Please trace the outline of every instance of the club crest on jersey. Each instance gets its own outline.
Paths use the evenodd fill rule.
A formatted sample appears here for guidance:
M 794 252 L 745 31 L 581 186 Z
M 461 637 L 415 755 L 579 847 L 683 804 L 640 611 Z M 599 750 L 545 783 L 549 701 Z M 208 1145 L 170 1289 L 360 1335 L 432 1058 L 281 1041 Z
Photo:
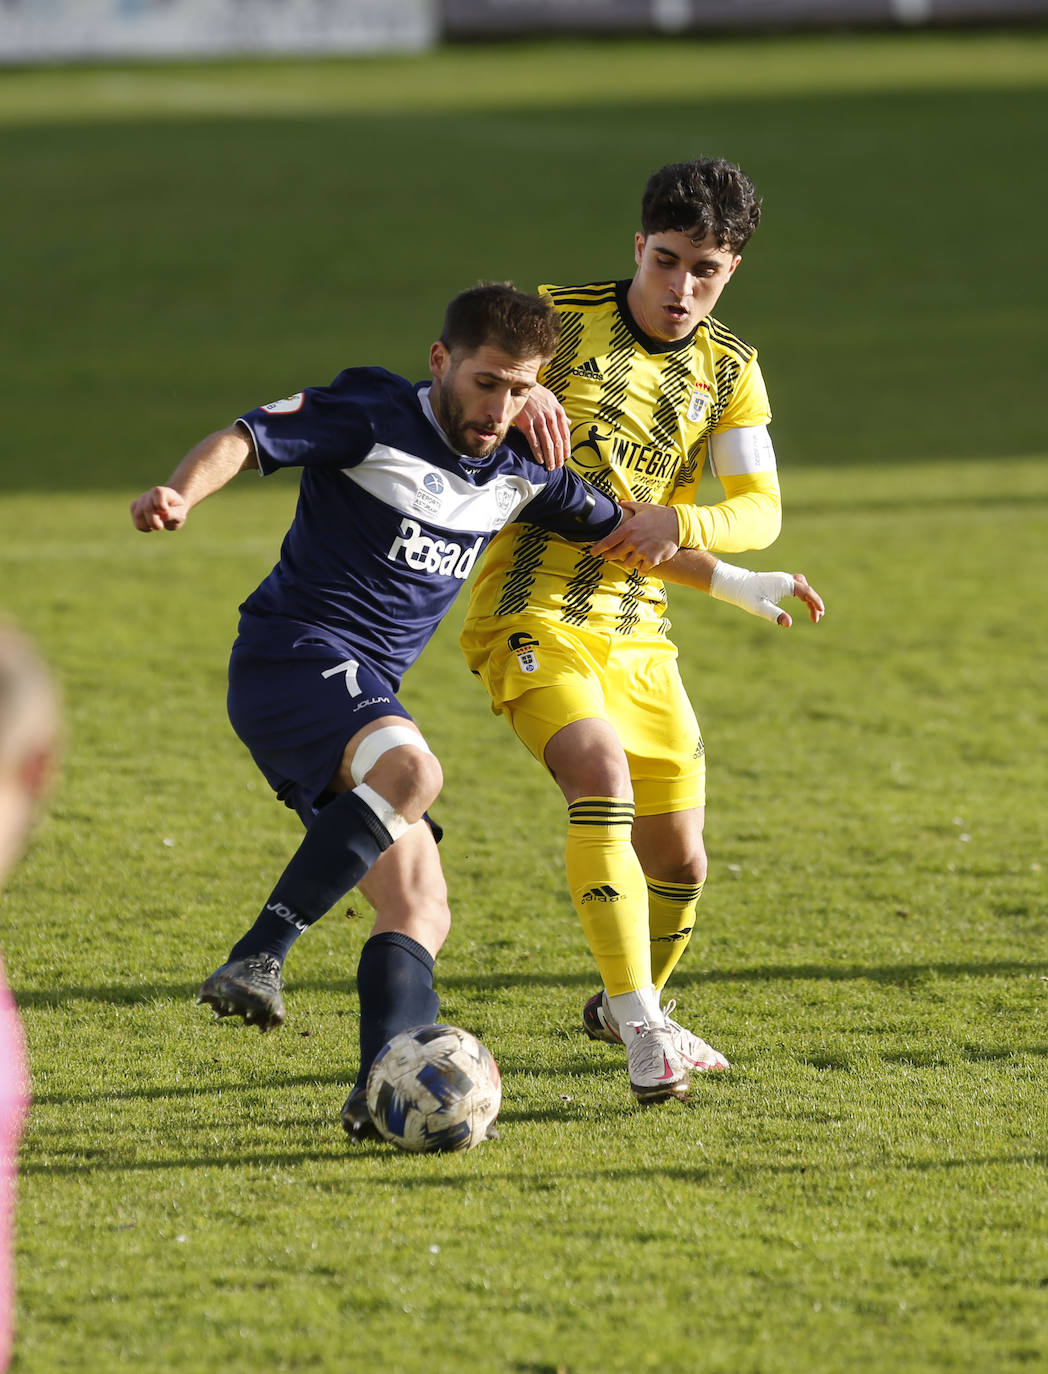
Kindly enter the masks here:
M 438 539 L 424 533 L 418 523 L 405 517 L 400 523 L 399 534 L 394 540 L 386 556 L 389 561 L 396 563 L 402 560 L 407 566 L 417 571 L 453 577 L 460 581 L 467 578 L 485 542 L 484 536 L 478 535 L 473 543 L 464 547 L 455 541 Z
M 538 646 L 538 641 L 533 638 L 526 632 L 518 632 L 509 636 L 507 643 L 509 648 L 516 654 L 521 672 L 530 673 L 536 672 L 540 664 L 534 651 Z
M 709 394 L 697 388 L 692 391 L 687 410 L 686 417 L 689 422 L 696 423 L 702 420 L 710 403 L 711 398 Z
M 263 405 L 260 409 L 269 414 L 291 414 L 300 410 L 304 402 L 304 392 L 297 392 L 285 398 Z

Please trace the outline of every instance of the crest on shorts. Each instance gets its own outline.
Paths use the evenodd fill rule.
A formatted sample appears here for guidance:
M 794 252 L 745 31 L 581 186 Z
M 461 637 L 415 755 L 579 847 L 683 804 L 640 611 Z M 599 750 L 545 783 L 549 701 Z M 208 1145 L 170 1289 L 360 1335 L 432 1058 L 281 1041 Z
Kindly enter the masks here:
M 538 646 L 538 641 L 533 638 L 526 632 L 518 632 L 509 636 L 507 643 L 509 647 L 517 656 L 519 668 L 526 673 L 532 673 L 538 670 L 539 664 L 537 656 L 534 651 Z

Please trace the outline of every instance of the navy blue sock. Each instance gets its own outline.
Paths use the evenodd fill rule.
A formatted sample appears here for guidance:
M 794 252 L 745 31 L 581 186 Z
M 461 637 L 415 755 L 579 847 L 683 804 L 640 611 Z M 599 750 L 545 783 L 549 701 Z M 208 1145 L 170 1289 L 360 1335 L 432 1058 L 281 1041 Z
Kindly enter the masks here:
M 364 1088 L 374 1057 L 385 1043 L 402 1030 L 436 1021 L 441 1003 L 433 987 L 434 960 L 425 948 L 408 936 L 397 932 L 384 932 L 372 936 L 363 946 L 358 964 L 357 985 L 360 1007 L 360 1070 L 353 1090 Z
M 372 810 L 351 791 L 335 797 L 315 818 L 251 929 L 235 944 L 229 955 L 230 960 L 264 952 L 275 956 L 282 963 L 297 937 L 357 885 L 393 840 Z

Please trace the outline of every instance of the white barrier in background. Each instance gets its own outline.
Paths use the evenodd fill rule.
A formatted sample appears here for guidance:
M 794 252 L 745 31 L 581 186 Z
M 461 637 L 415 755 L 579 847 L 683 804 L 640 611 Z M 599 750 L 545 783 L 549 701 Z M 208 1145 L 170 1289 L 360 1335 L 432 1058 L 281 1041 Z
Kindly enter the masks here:
M 96 59 L 200 57 L 245 54 L 335 54 L 419 50 L 434 46 L 438 36 L 437 0 L 0 0 L 0 63 Z
M 1048 17 L 1048 0 L 440 0 L 444 36 L 453 38 L 591 32 L 676 33 L 724 30 L 770 30 L 794 27 L 879 26 L 1001 21 Z
M 568 32 L 679 33 L 724 30 L 998 21 L 1048 17 L 1048 0 L 0 0 L 0 64 L 116 59 L 198 58 L 237 55 L 327 55 L 426 50 L 445 38 L 477 38 L 522 35 L 537 37 Z

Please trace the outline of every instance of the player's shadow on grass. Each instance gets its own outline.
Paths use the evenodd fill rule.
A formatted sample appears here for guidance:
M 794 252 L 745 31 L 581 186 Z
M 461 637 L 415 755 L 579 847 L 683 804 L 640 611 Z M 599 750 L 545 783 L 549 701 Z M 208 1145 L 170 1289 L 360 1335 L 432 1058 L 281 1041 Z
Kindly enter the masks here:
M 873 965 L 771 964 L 690 972 L 679 969 L 674 974 L 675 989 L 717 983 L 763 983 L 781 981 L 867 981 L 903 987 L 918 985 L 931 977 L 1048 976 L 1048 961 L 998 960 L 983 962 L 935 962 Z M 77 1002 L 94 1002 L 121 1005 L 147 1004 L 153 1002 L 194 1002 L 199 984 L 195 983 L 143 983 L 57 986 L 49 989 L 15 989 L 15 1000 L 22 1009 L 45 1009 Z M 438 968 L 437 983 L 438 991 L 488 992 L 525 987 L 581 987 L 592 990 L 595 974 L 590 970 L 575 972 L 495 973 L 479 975 L 447 974 Z M 298 980 L 291 971 L 286 988 L 292 998 L 306 997 L 310 992 L 334 992 L 346 995 L 356 1005 L 350 978 L 328 979 L 305 976 Z
M 285 1167 L 296 1164 L 318 1163 L 328 1160 L 337 1162 L 346 1154 L 347 1144 L 343 1135 L 341 1142 L 333 1134 L 331 1147 L 316 1149 L 242 1151 L 234 1155 L 182 1155 L 159 1159 L 82 1158 L 88 1151 L 73 1149 L 67 1151 L 51 1150 L 46 1161 L 23 1160 L 18 1171 L 25 1176 L 84 1176 L 101 1172 L 130 1173 L 201 1168 L 225 1169 Z M 55 1157 L 64 1154 L 79 1156 L 74 1162 L 56 1162 Z
M 94 985 L 74 984 L 46 989 L 14 990 L 16 1004 L 23 1009 L 38 1009 L 57 1008 L 74 1002 L 96 1002 L 122 1006 L 157 1002 L 195 1002 L 199 982 L 191 985 L 186 983 L 141 983 Z
M 185 1155 L 153 1159 L 83 1158 L 84 1150 L 52 1150 L 48 1161 L 24 1160 L 19 1171 L 26 1176 L 82 1176 L 97 1173 L 144 1173 L 196 1168 L 229 1169 L 282 1167 L 329 1162 L 341 1169 L 355 1158 L 370 1158 L 383 1153 L 395 1161 L 398 1151 L 383 1142 L 352 1144 L 334 1139 L 326 1148 L 289 1150 L 247 1150 L 228 1155 Z M 740 1165 L 734 1157 L 710 1162 L 690 1168 L 667 1168 L 663 1166 L 597 1169 L 587 1162 L 587 1176 L 610 1182 L 653 1177 L 687 1184 L 706 1183 L 722 1185 L 727 1175 L 737 1185 L 768 1176 L 827 1174 L 826 1165 L 813 1160 Z M 1021 1152 L 1016 1154 L 909 1160 L 897 1155 L 879 1160 L 843 1161 L 837 1170 L 844 1175 L 859 1165 L 894 1176 L 900 1169 L 919 1173 L 1002 1166 L 1045 1167 L 1048 1163 L 1048 1152 Z M 404 1176 L 399 1182 L 406 1188 L 476 1186 L 471 1175 L 442 1171 L 438 1174 Z M 550 1191 L 550 1172 L 532 1175 L 514 1174 L 515 1186 L 524 1191 Z M 504 1126 L 520 1121 L 559 1119 L 555 1116 L 502 1113 L 499 1119 Z M 66 1163 L 54 1161 L 63 1154 L 77 1154 L 77 1160 Z
M 1006 960 L 965 963 L 916 963 L 873 965 L 771 964 L 748 967 L 712 969 L 690 972 L 678 967 L 673 976 L 673 989 L 717 983 L 760 983 L 780 981 L 868 981 L 901 986 L 912 986 L 932 977 L 979 977 L 1048 975 L 1047 959 L 1038 961 Z M 595 976 L 594 972 L 570 973 L 520 973 L 473 975 L 445 975 L 437 971 L 440 989 L 496 991 L 500 988 L 578 986 L 593 988 Z M 328 985 L 307 980 L 300 986 L 320 988 Z
M 61 1093 L 33 1092 L 33 1103 L 35 1107 L 82 1105 L 120 1101 L 206 1098 L 224 1092 L 232 1092 L 241 1095 L 259 1092 L 255 1071 L 247 1068 L 242 1079 L 184 1084 L 121 1088 L 108 1084 L 97 1091 Z M 285 1088 L 310 1087 L 341 1087 L 347 1084 L 351 1076 L 344 1073 L 285 1075 L 267 1073 L 265 1092 L 270 1093 Z
M 707 970 L 699 972 L 690 972 L 679 969 L 674 974 L 674 987 L 726 982 L 755 983 L 782 981 L 868 981 L 902 987 L 918 985 L 931 977 L 993 977 L 1001 975 L 1026 976 L 1048 974 L 1048 961 L 997 960 L 978 963 L 938 962 L 873 965 L 852 964 L 842 965 L 803 964 L 791 965 L 759 965 L 748 968 Z

